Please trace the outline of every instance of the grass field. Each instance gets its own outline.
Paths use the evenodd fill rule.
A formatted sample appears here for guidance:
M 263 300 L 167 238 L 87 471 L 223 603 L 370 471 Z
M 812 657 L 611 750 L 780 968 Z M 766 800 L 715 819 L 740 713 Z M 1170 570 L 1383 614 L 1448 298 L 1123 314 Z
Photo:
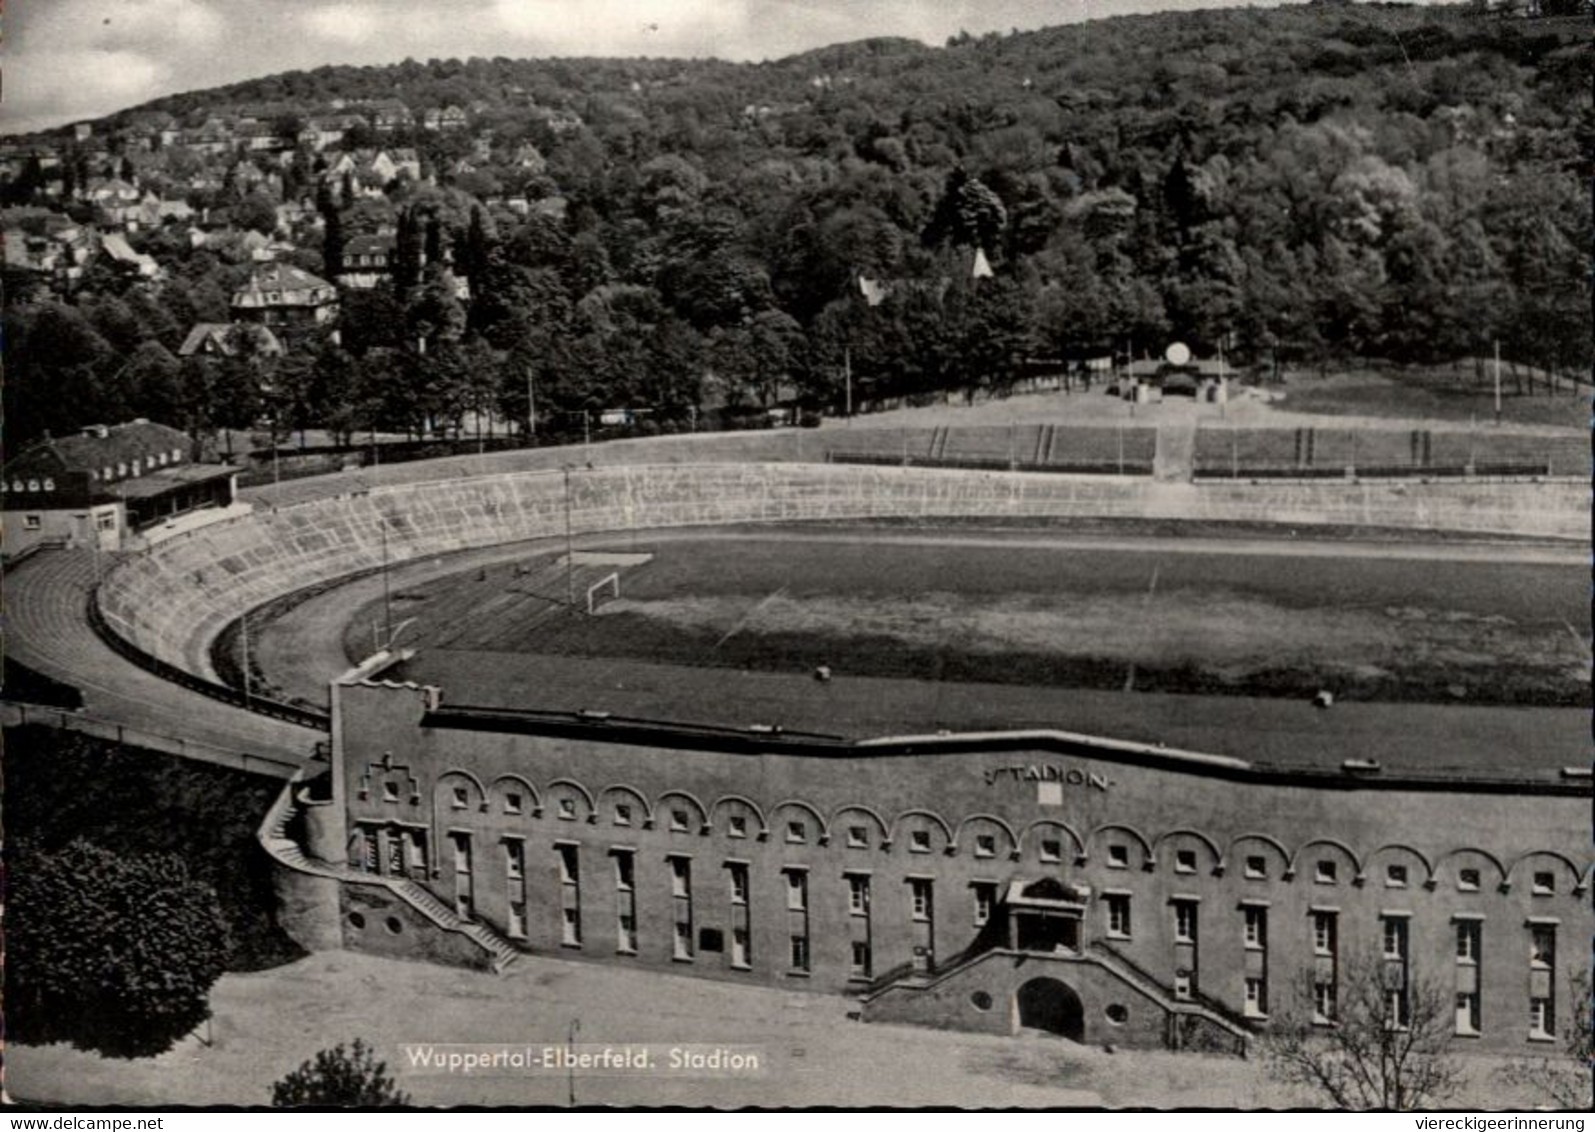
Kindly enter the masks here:
M 1335 416 L 1378 417 L 1440 423 L 1490 423 L 1494 418 L 1494 389 L 1488 365 L 1482 378 L 1474 366 L 1338 371 L 1323 377 L 1302 371 L 1290 374 L 1273 406 L 1282 412 Z M 1511 424 L 1586 428 L 1590 417 L 1591 390 L 1588 385 L 1578 387 L 1576 393 L 1565 379 L 1553 389 L 1545 377 L 1522 371 L 1516 376 L 1503 369 L 1501 421 Z
M 652 552 L 648 564 L 622 571 L 622 595 L 591 616 L 564 608 L 565 572 L 557 551 L 440 578 L 395 592 L 393 619 L 414 620 L 404 640 L 422 652 L 411 668 L 478 702 L 479 656 L 495 656 L 502 671 L 529 673 L 537 658 L 805 675 L 824 663 L 841 676 L 957 684 L 1303 699 L 1324 687 L 1347 701 L 1570 707 L 1589 702 L 1588 582 L 1580 569 L 1557 563 L 1497 562 L 1452 556 L 1420 561 L 1387 547 L 1314 555 L 1265 544 L 1195 554 L 1170 541 L 1078 546 L 1037 533 L 992 538 L 961 530 L 879 533 L 841 530 L 627 541 L 614 549 Z M 368 604 L 345 630 L 348 655 L 364 656 L 382 611 L 380 601 Z M 576 567 L 577 600 L 606 568 Z

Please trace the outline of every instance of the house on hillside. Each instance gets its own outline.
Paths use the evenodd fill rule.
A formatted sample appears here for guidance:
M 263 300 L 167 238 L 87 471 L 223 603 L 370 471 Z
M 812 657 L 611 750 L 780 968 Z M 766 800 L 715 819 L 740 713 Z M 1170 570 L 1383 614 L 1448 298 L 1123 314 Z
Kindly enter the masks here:
M 231 313 L 236 321 L 260 324 L 292 334 L 329 324 L 336 319 L 338 312 L 338 294 L 333 284 L 290 264 L 274 262 L 256 269 L 247 283 L 232 294 Z
M 195 464 L 191 458 L 192 442 L 182 431 L 142 419 L 118 425 L 86 427 L 77 436 L 42 440 L 9 458 L 0 482 L 7 557 L 40 545 L 95 546 L 107 552 L 123 549 L 129 538 L 207 510 L 219 513 L 234 505 L 236 468 Z
M 466 110 L 456 105 L 450 105 L 440 108 L 429 108 L 423 113 L 422 128 L 431 131 L 443 131 L 460 130 L 468 128 L 469 122 Z
M 357 290 L 371 289 L 390 276 L 396 240 L 392 234 L 384 235 L 356 235 L 345 242 L 338 280 L 340 285 Z
M 148 255 L 134 250 L 123 235 L 116 233 L 107 233 L 101 237 L 100 250 L 102 259 L 115 271 L 146 281 L 159 278 L 162 272 L 156 261 Z
M 281 342 L 269 327 L 261 324 L 201 322 L 194 325 L 179 348 L 179 357 L 224 358 L 242 355 L 272 357 L 281 356 L 284 352 Z
M 372 127 L 379 132 L 388 133 L 398 129 L 407 128 L 413 124 L 413 114 L 407 105 L 396 99 L 387 99 L 372 103 L 365 107 Z

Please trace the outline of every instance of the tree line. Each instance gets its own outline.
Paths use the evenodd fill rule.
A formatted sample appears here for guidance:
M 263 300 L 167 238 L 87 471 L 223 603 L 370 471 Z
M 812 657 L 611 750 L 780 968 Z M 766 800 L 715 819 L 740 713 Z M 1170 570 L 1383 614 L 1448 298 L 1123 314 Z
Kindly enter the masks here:
M 1588 372 L 1590 215 L 1583 187 L 1592 124 L 1576 35 L 1462 9 L 1313 5 L 1295 9 L 1158 14 L 1006 36 L 958 37 L 940 50 L 898 40 L 865 41 L 758 65 L 662 60 L 436 60 L 384 68 L 321 68 L 164 101 L 169 110 L 250 104 L 306 115 L 330 97 L 396 96 L 415 105 L 471 105 L 474 133 L 534 141 L 547 167 L 521 179 L 531 215 L 507 208 L 497 166 L 391 186 L 381 203 L 320 200 L 326 244 L 301 248 L 295 262 L 325 273 L 345 240 L 397 216 L 401 264 L 389 286 L 344 295 L 341 340 L 273 360 L 238 358 L 201 370 L 171 358 L 188 314 L 225 318 L 224 294 L 248 268 L 155 234 L 141 240 L 174 274 L 152 297 L 112 279 L 88 279 L 69 303 L 22 305 L 5 316 L 19 359 L 7 391 L 9 417 L 24 436 L 71 416 L 52 392 L 66 386 L 90 415 L 113 418 L 124 404 L 203 429 L 261 414 L 339 428 L 450 429 L 477 409 L 524 421 L 529 387 L 547 420 L 613 407 L 646 409 L 661 422 L 792 398 L 821 410 L 840 406 L 847 372 L 860 399 L 1003 390 L 1031 359 L 1158 353 L 1173 338 L 1244 364 L 1325 367 L 1363 357 L 1432 364 L 1490 352 L 1562 374 Z M 556 130 L 537 107 L 568 109 L 581 124 Z M 973 277 L 977 250 L 992 274 Z

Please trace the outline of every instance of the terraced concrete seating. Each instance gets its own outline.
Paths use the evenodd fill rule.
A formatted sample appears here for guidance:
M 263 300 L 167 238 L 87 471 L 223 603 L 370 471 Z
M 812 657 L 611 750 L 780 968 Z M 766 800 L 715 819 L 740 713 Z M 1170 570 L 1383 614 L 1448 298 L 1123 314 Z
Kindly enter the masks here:
M 1141 479 L 849 465 L 724 463 L 696 465 L 627 465 L 575 471 L 569 476 L 571 528 L 580 532 L 753 522 L 895 517 L 1114 516 L 1245 519 L 1527 532 L 1588 537 L 1587 485 L 1462 483 L 1424 486 L 1361 484 L 1163 484 Z M 182 534 L 121 562 L 104 579 L 97 596 L 105 625 L 139 650 L 194 675 L 215 680 L 208 649 L 223 627 L 247 611 L 295 590 L 417 557 L 562 534 L 566 524 L 565 476 L 558 472 L 526 472 L 371 488 L 361 493 L 272 508 Z
M 1336 428 L 1264 429 L 1203 427 L 1197 434 L 1196 467 L 1201 474 L 1265 477 L 1271 474 L 1337 475 L 1350 468 L 1365 476 L 1424 474 L 1461 475 L 1471 470 L 1479 474 L 1584 475 L 1590 468 L 1587 438 L 1572 435 L 1458 430 L 1347 429 Z
M 952 426 L 929 429 L 872 429 L 838 430 L 827 435 L 827 455 L 840 462 L 1000 469 L 1010 467 L 1026 469 L 1069 468 L 1107 472 L 1120 470 L 1143 472 L 1150 470 L 1156 451 L 1155 428 L 1083 427 L 1042 424 L 984 426 Z

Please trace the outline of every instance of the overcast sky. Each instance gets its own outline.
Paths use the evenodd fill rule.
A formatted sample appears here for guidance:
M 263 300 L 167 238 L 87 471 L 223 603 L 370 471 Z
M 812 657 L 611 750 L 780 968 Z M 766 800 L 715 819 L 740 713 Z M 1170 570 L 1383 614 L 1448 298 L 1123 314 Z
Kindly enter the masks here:
M 16 132 L 102 115 L 160 95 L 329 63 L 381 63 L 417 59 L 482 56 L 652 55 L 757 60 L 870 36 L 900 34 L 938 45 L 955 33 L 1034 28 L 1138 11 L 1230 6 L 1240 0 L 9 0 L 5 3 L 4 88 L 0 130 Z

